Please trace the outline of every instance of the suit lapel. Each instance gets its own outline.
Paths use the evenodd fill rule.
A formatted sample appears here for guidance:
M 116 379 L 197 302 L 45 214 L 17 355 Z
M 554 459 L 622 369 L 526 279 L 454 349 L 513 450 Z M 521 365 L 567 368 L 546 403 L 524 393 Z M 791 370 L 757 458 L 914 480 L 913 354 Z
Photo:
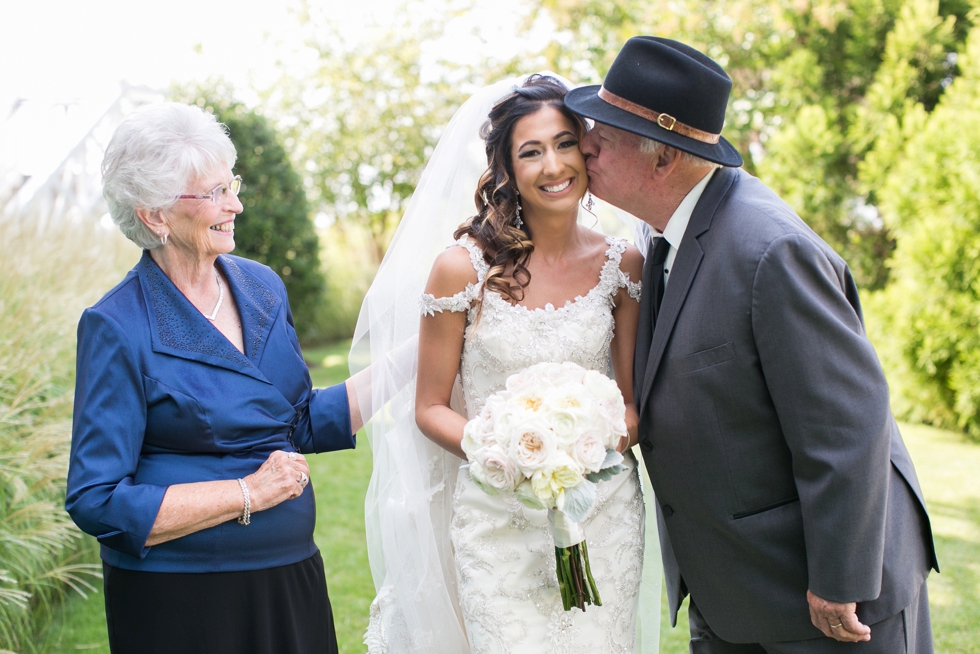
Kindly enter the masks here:
M 258 359 L 281 303 L 269 290 L 245 273 L 230 259 L 219 257 L 219 262 L 230 284 L 229 294 L 237 306 L 242 322 L 245 353 L 239 351 L 197 310 L 145 251 L 137 269 L 147 311 L 153 351 L 234 371 L 269 383 L 257 366 Z
M 645 361 L 636 358 L 637 364 L 643 364 L 642 384 L 637 395 L 639 412 L 642 417 L 658 369 L 681 308 L 686 300 L 704 255 L 699 239 L 709 229 L 718 207 L 735 182 L 739 173 L 737 169 L 721 168 L 714 175 L 705 188 L 693 212 L 680 247 L 673 262 L 669 280 L 659 312 L 657 323 L 650 338 L 649 348 Z M 650 322 L 649 313 L 642 314 L 646 322 Z M 650 293 L 644 293 L 645 301 Z

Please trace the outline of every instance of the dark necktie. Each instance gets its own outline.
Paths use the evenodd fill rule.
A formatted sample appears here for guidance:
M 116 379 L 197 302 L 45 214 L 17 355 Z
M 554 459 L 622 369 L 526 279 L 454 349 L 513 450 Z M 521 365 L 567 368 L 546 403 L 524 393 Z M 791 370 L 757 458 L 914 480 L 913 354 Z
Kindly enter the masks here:
M 652 324 L 655 325 L 663 298 L 665 286 L 664 279 L 664 265 L 670 248 L 670 244 L 664 237 L 655 237 L 650 246 L 650 252 L 648 256 L 650 260 L 648 269 L 652 277 L 651 282 L 651 288 L 654 294 L 651 306 L 651 312 Z

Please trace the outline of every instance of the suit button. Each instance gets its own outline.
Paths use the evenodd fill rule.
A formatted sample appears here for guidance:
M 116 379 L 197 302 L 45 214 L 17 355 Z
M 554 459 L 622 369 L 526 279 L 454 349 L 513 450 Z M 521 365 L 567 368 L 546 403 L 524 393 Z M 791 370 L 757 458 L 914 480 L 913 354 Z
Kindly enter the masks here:
M 665 504 L 663 505 L 662 506 L 662 511 L 664 516 L 666 517 L 670 517 L 673 515 L 674 511 L 670 505 Z
M 641 449 L 646 452 L 651 452 L 653 449 L 653 444 L 648 440 L 642 440 L 640 443 Z

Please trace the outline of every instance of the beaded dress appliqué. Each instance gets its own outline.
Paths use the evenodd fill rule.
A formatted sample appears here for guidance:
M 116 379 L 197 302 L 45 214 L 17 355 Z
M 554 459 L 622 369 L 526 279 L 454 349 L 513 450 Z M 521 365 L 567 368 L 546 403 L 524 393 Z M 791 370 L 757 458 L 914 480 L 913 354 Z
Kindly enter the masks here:
M 584 521 L 591 565 L 604 605 L 563 611 L 555 571 L 554 545 L 545 512 L 528 509 L 511 497 L 487 495 L 473 483 L 464 465 L 460 471 L 454 495 L 454 513 L 451 528 L 461 607 L 472 654 L 536 653 L 565 654 L 604 652 L 620 654 L 636 652 L 636 626 L 643 557 L 644 509 L 635 460 L 628 452 L 626 459 L 628 470 L 601 484 L 596 505 Z M 456 243 L 468 250 L 479 281 L 452 297 L 439 299 L 425 294 L 421 301 L 422 312 L 430 315 L 437 311 L 468 311 L 460 374 L 468 418 L 476 417 L 488 396 L 502 389 L 508 376 L 539 362 L 574 362 L 586 368 L 610 374 L 610 344 L 614 333 L 613 300 L 619 289 L 625 287 L 632 298 L 639 301 L 640 288 L 619 268 L 626 241 L 607 237 L 608 248 L 598 284 L 587 293 L 558 308 L 529 309 L 511 304 L 494 291 L 485 290 L 481 308 L 477 300 L 487 268 L 481 250 L 465 236 Z

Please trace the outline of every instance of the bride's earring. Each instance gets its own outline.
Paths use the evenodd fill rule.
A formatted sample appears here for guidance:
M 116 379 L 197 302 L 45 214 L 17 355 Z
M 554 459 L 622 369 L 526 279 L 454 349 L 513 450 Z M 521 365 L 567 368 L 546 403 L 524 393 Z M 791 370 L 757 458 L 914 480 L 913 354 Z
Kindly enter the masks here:
M 519 193 L 515 188 L 516 202 L 516 214 L 514 224 L 517 229 L 521 229 L 524 223 L 521 216 L 521 212 L 520 197 Z
M 587 195 L 587 199 L 584 205 L 585 210 L 591 214 L 594 206 L 594 200 L 593 196 L 590 190 Z

